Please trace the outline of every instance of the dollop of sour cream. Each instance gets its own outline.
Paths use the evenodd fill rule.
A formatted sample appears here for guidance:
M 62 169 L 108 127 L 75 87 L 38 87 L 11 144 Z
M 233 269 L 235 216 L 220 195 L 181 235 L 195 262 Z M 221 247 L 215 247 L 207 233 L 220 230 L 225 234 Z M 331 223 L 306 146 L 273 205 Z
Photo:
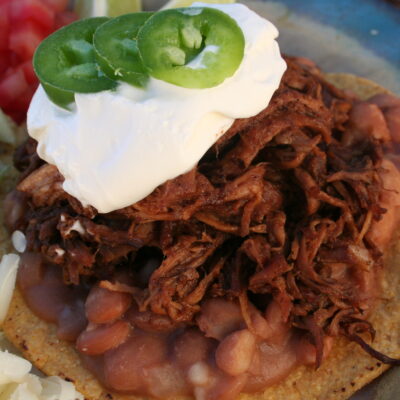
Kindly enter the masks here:
M 88 94 L 76 94 L 74 111 L 63 110 L 52 103 L 40 86 L 36 93 L 28 113 L 28 130 L 30 135 L 38 141 L 38 153 L 41 158 L 57 167 L 65 179 L 63 187 L 66 192 L 80 200 L 82 204 L 94 206 L 101 214 L 128 206 L 144 198 L 159 185 L 192 169 L 206 152 L 230 127 L 236 118 L 246 118 L 256 115 L 268 105 L 273 94 L 278 87 L 287 65 L 281 56 L 277 42 L 278 31 L 272 24 L 241 4 L 212 5 L 196 3 L 195 6 L 213 7 L 226 13 L 236 21 L 242 30 L 245 38 L 244 58 L 237 71 L 218 86 L 207 89 L 190 89 L 180 87 L 152 78 L 144 90 L 122 83 L 117 90 Z M 204 68 L 201 55 L 199 60 L 192 60 L 192 68 Z M 219 49 L 204 49 L 215 52 Z

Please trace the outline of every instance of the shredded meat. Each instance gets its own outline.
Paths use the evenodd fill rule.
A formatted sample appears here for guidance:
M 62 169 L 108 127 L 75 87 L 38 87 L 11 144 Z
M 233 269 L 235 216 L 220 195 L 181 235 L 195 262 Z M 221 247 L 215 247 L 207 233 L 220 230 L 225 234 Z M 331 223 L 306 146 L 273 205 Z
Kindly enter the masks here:
M 255 117 L 238 120 L 203 157 L 196 168 L 162 185 L 146 198 L 126 208 L 102 215 L 90 206 L 86 208 L 62 190 L 62 177 L 54 166 L 39 163 L 31 138 L 16 154 L 16 163 L 24 173 L 18 188 L 28 199 L 23 222 L 18 222 L 27 235 L 28 251 L 41 252 L 49 261 L 62 267 L 66 283 L 77 283 L 89 276 L 106 281 L 112 273 L 128 267 L 133 273 L 133 281 L 122 289 L 133 294 L 139 309 L 167 317 L 173 322 L 194 324 L 201 303 L 215 297 L 237 301 L 250 331 L 256 333 L 255 323 L 271 302 L 280 306 L 280 319 L 309 336 L 317 349 L 317 364 L 321 363 L 325 336 L 344 335 L 360 343 L 358 333 L 374 331 L 366 319 L 375 299 L 382 262 L 382 252 L 369 237 L 372 226 L 381 220 L 386 210 L 381 206 L 383 149 L 390 146 L 390 137 L 400 137 L 396 127 L 397 120 L 391 113 L 399 104 L 378 96 L 369 103 L 361 102 L 327 83 L 315 65 L 303 59 L 287 58 L 288 68 L 269 106 Z

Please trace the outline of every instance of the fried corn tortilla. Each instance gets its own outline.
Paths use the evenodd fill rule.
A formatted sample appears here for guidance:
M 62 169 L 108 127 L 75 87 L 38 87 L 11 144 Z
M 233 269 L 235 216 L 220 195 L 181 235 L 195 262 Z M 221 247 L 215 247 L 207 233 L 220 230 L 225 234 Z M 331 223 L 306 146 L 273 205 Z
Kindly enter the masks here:
M 56 327 L 41 320 L 32 313 L 26 305 L 18 289 L 16 289 L 7 317 L 2 328 L 9 339 L 18 349 L 42 371 L 49 375 L 57 375 L 74 383 L 79 391 L 83 393 L 88 400 L 140 400 L 145 398 L 132 395 L 112 394 L 105 390 L 91 374 L 81 364 L 79 356 L 72 344 L 58 340 L 56 333 Z M 268 388 L 262 393 L 241 395 L 240 400 L 312 400 L 347 399 L 356 391 L 384 372 L 388 367 L 370 356 L 357 345 L 339 337 L 336 341 L 330 354 L 319 369 L 308 367 L 300 367 L 294 371 L 281 383 Z M 391 248 L 385 256 L 385 273 L 383 285 L 383 295 L 370 321 L 378 331 L 372 346 L 379 351 L 392 357 L 400 357 L 400 242 L 396 234 Z M 367 99 L 374 94 L 388 92 L 371 81 L 346 74 L 327 74 L 327 79 L 338 87 L 355 92 L 361 99 Z M 0 227 L 0 251 L 4 253 L 9 252 L 11 247 L 4 228 Z

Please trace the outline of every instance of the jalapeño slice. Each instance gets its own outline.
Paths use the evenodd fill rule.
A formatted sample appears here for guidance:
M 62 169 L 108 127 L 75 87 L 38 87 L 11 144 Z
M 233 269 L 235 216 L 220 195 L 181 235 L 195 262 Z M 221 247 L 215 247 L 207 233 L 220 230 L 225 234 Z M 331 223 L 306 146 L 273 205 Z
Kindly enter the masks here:
M 62 28 L 48 37 L 40 44 L 35 53 L 33 62 L 35 71 L 44 89 L 51 100 L 60 106 L 65 108 L 74 101 L 74 93 L 90 93 L 110 89 L 116 86 L 116 82 L 111 80 L 103 74 L 96 62 L 93 45 L 93 36 L 96 29 L 109 19 L 105 17 L 98 17 L 78 21 Z
M 243 58 L 245 41 L 243 33 L 235 20 L 221 11 L 212 8 L 190 7 L 192 8 L 173 9 L 165 10 L 152 15 L 139 32 L 137 42 L 140 55 L 149 74 L 158 79 L 180 86 L 188 88 L 208 88 L 216 86 L 235 73 Z
M 148 79 L 148 75 L 139 56 L 136 39 L 139 30 L 153 13 L 147 12 L 126 14 L 113 19 L 100 26 L 96 31 L 94 37 L 94 45 L 97 61 L 104 73 L 111 79 L 124 81 L 136 86 L 143 87 Z

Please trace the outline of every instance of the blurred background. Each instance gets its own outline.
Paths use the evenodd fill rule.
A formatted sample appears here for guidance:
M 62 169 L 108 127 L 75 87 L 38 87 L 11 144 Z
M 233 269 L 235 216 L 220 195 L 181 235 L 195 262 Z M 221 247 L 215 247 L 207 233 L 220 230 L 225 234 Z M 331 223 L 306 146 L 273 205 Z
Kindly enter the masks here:
M 239 0 L 274 23 L 280 31 L 279 43 L 283 52 L 288 54 L 312 58 L 325 72 L 343 72 L 356 74 L 371 79 L 392 91 L 400 95 L 400 0 Z M 22 130 L 29 104 L 38 82 L 32 67 L 32 58 L 37 45 L 48 35 L 55 30 L 81 17 L 104 15 L 114 16 L 128 11 L 157 10 L 168 2 L 170 6 L 182 6 L 191 4 L 191 0 L 9 0 L 0 0 L 0 141 L 8 144 L 15 145 L 16 124 L 22 124 Z M 400 400 L 400 369 L 390 370 L 378 383 L 374 383 L 352 398 L 352 400 Z M 0 179 L 3 170 L 0 163 Z

